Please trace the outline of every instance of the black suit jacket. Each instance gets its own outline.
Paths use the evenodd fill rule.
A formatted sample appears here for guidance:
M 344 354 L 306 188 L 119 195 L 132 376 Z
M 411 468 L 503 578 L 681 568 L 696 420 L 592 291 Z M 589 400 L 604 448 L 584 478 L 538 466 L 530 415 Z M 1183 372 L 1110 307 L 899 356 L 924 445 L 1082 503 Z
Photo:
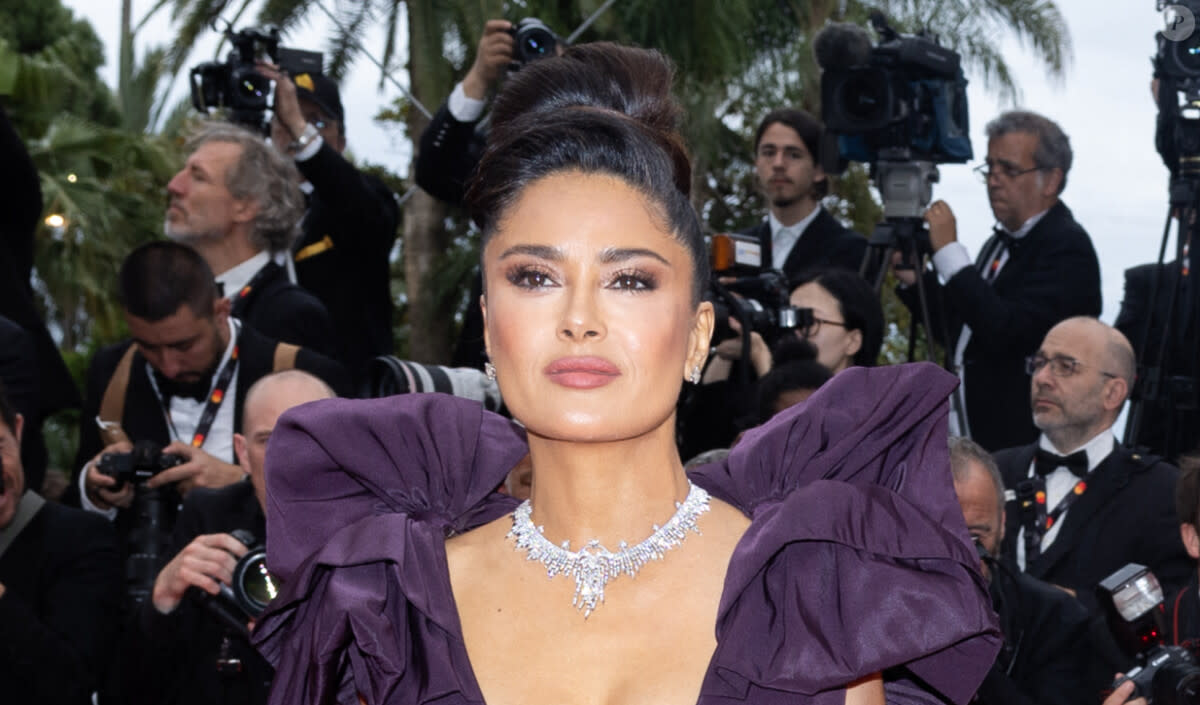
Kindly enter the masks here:
M 975 266 L 962 269 L 942 286 L 933 272 L 925 278 L 934 335 L 952 357 L 965 324 L 971 327 L 971 336 L 964 353 L 963 370 L 967 417 L 972 439 L 990 451 L 1030 443 L 1038 437 L 1030 409 L 1030 380 L 1024 369 L 1024 358 L 1037 351 L 1046 333 L 1057 323 L 1072 316 L 1100 316 L 1102 306 L 1098 260 L 1090 239 L 1063 202 L 1057 202 L 1012 251 L 1009 259 L 991 285 L 980 274 L 981 261 L 992 251 L 995 235 L 980 250 Z M 916 286 L 897 292 L 910 310 L 918 311 Z
M 145 677 L 128 697 L 133 703 L 144 703 L 249 705 L 266 702 L 273 669 L 243 637 L 230 632 L 198 602 L 189 596 L 169 615 L 160 614 L 149 601 L 142 604 L 139 617 Z M 198 536 L 244 530 L 251 532 L 260 542 L 265 538 L 265 519 L 249 480 L 218 489 L 197 488 L 185 500 L 174 530 L 170 555 L 174 557 Z M 231 676 L 219 676 L 214 666 L 226 637 L 228 641 L 228 656 L 242 661 L 241 672 Z
M 1096 705 L 1101 686 L 1090 674 L 1089 613 L 1077 600 L 1065 592 L 1023 573 L 993 566 L 990 588 L 994 608 L 1000 619 L 1005 645 L 977 693 L 978 701 L 984 705 Z
M 420 137 L 414 170 L 417 185 L 435 198 L 453 205 L 461 205 L 469 182 L 476 169 L 485 147 L 486 139 L 477 129 L 478 121 L 463 122 L 456 119 L 450 113 L 447 102 L 443 102 Z
M 103 447 L 95 421 L 103 395 L 120 359 L 133 341 L 125 341 L 99 350 L 95 355 L 88 373 L 87 392 L 80 430 L 80 442 L 74 468 L 75 476 L 68 492 L 78 502 L 78 473 Z M 140 353 L 134 353 L 129 383 L 126 392 L 122 427 L 132 441 L 150 440 L 164 445 L 170 442 L 171 437 L 163 411 L 145 369 L 145 360 Z M 241 429 L 242 403 L 249 388 L 254 382 L 272 372 L 276 342 L 243 325 L 239 346 L 239 365 L 235 396 L 234 429 Z M 312 373 L 343 394 L 349 389 L 346 373 L 340 364 L 302 347 L 296 358 L 296 368 Z M 235 457 L 220 459 L 228 462 L 237 462 Z M 118 523 L 123 524 L 124 512 L 118 518 Z
M 109 662 L 117 632 L 122 582 L 122 572 L 113 527 L 101 516 L 47 502 L 0 558 L 0 581 L 6 588 L 0 599 L 0 690 L 6 703 L 90 704 L 89 694 L 96 689 Z
M 1185 582 L 1195 569 L 1182 544 L 1174 508 L 1174 499 L 1178 470 L 1161 459 L 1118 447 L 1094 471 L 1084 492 L 1061 519 L 1059 532 L 1047 550 L 1026 566 L 1026 572 L 1038 579 L 1074 590 L 1081 603 L 1095 613 L 1098 604 L 1093 590 L 1106 577 L 1131 562 L 1146 565 L 1154 571 L 1167 592 Z M 1036 444 L 998 451 L 995 458 L 1007 488 L 1014 489 L 1026 479 L 1036 451 Z M 1022 520 L 1018 501 L 1007 502 L 1007 529 L 1002 552 L 1011 565 L 1016 565 L 1016 548 Z
M 1115 325 L 1134 344 L 1138 360 L 1144 368 L 1157 365 L 1162 351 L 1163 332 L 1172 295 L 1178 287 L 1161 376 L 1162 385 L 1156 399 L 1140 402 L 1142 417 L 1134 443 L 1164 457 L 1177 458 L 1179 454 L 1196 448 L 1200 441 L 1200 413 L 1194 410 L 1197 399 L 1195 387 L 1170 382 L 1172 378 L 1182 377 L 1194 380 L 1200 377 L 1200 322 L 1196 319 L 1200 310 L 1200 288 L 1190 276 L 1180 288 L 1179 263 L 1173 262 L 1159 267 L 1154 263 L 1126 269 L 1124 297 Z M 1147 378 L 1147 369 L 1139 373 L 1139 382 L 1144 384 Z M 1158 270 L 1157 294 L 1151 302 Z M 1138 385 L 1138 397 L 1147 390 Z
M 295 248 L 295 265 L 299 284 L 317 296 L 330 313 L 337 338 L 337 358 L 345 364 L 353 379 L 361 378 L 367 362 L 375 356 L 391 353 L 394 349 L 392 329 L 393 301 L 390 286 L 390 256 L 397 234 L 399 210 L 395 196 L 378 178 L 362 173 L 327 143 L 311 158 L 297 163 L 299 170 L 314 187 L 303 224 L 303 233 Z
M 867 238 L 847 228 L 822 207 L 818 206 L 819 212 L 793 246 L 783 264 L 773 262 L 772 236 L 768 219 L 742 233 L 758 238 L 762 248 L 764 267 L 781 269 L 790 282 L 805 271 L 826 269 L 837 267 L 856 272 L 860 270 L 867 247 Z
M 255 284 L 245 298 L 239 301 L 237 292 L 226 292 L 234 301 L 234 316 L 268 338 L 301 346 L 333 358 L 340 350 L 333 323 L 326 308 L 317 297 L 307 290 L 289 281 L 284 268 L 272 262 L 266 265 L 263 279 Z

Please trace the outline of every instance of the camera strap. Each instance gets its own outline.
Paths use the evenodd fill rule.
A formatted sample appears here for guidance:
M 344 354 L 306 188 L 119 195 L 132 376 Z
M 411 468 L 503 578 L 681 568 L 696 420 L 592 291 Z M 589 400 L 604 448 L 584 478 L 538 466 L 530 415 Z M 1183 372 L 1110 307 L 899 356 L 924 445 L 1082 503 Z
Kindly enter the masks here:
M 14 517 L 7 527 L 0 531 L 0 557 L 4 554 L 24 528 L 28 525 L 45 504 L 45 500 L 33 490 L 27 490 L 22 496 L 18 503 Z
M 225 398 L 228 387 L 238 366 L 240 344 L 236 340 L 229 359 L 220 371 L 213 389 L 208 398 L 190 443 L 193 448 L 201 448 L 214 422 L 220 407 Z
M 1026 569 L 1041 553 L 1041 540 L 1044 532 L 1046 497 L 1044 481 L 1036 477 L 1023 480 L 1016 487 L 1016 498 L 1019 504 L 1021 524 L 1025 549 L 1025 561 Z

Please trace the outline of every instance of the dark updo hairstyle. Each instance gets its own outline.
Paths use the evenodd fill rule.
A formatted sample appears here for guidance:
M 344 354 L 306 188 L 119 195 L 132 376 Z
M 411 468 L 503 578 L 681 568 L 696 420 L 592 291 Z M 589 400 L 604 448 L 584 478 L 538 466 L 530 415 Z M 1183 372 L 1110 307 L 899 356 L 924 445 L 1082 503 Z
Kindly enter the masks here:
M 815 391 L 832 377 L 832 372 L 817 362 L 818 352 L 815 346 L 809 341 L 792 336 L 787 336 L 780 339 L 772 349 L 773 366 L 757 383 L 757 420 L 760 425 L 774 416 L 779 399 L 787 392 L 802 390 Z
M 473 217 L 482 230 L 484 249 L 507 211 L 530 184 L 549 175 L 571 171 L 614 176 L 640 192 L 659 213 L 665 225 L 688 250 L 694 265 L 692 300 L 698 302 L 709 281 L 709 264 L 699 220 L 690 202 L 691 163 L 678 126 L 681 110 L 670 94 L 674 71 L 670 61 L 657 51 L 629 48 L 605 42 L 570 47 L 563 55 L 532 62 L 510 77 L 495 102 L 487 147 L 465 198 Z
M 855 366 L 875 366 L 882 347 L 884 323 L 883 311 L 878 296 L 861 275 L 839 267 L 801 273 L 790 282 L 790 291 L 809 283 L 817 283 L 836 299 L 847 331 L 858 330 L 862 336 L 862 345 L 852 359 Z

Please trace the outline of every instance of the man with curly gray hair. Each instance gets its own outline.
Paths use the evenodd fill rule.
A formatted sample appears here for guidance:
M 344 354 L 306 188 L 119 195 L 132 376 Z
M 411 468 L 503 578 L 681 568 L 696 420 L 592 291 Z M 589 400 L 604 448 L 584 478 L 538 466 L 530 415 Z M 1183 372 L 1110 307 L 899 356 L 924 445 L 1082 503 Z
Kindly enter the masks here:
M 223 295 L 232 302 L 232 315 L 269 337 L 329 354 L 337 348 L 331 319 L 323 304 L 313 295 L 295 284 L 286 267 L 289 251 L 298 234 L 305 206 L 295 166 L 257 135 L 230 123 L 211 122 L 201 125 L 187 143 L 189 155 L 184 166 L 167 185 L 169 201 L 164 220 L 164 233 L 171 239 L 187 244 L 202 255 L 214 272 Z
M 1090 238 L 1061 199 L 1073 158 L 1069 140 L 1057 123 L 1032 111 L 1016 110 L 1001 114 L 985 127 L 988 143 L 986 162 L 975 169 L 986 189 L 997 226 L 974 260 L 957 238 L 955 216 L 946 202 L 935 201 L 926 212 L 934 270 L 926 273 L 935 336 L 941 340 L 962 382 L 955 395 L 954 433 L 968 436 L 990 451 L 1032 442 L 1038 434 L 1029 417 L 1029 378 L 1025 371 L 1025 358 L 1035 352 L 1046 333 L 1058 322 L 1073 316 L 1097 316 L 1101 313 L 1100 266 Z M 913 309 L 916 303 L 915 271 L 897 271 L 901 298 Z

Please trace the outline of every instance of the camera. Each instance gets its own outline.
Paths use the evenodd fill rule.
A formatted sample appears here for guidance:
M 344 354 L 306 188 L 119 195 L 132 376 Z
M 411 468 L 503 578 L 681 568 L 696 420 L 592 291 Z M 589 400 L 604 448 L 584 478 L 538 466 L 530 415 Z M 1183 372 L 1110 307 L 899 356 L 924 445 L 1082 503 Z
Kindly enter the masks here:
M 162 471 L 183 464 L 188 460 L 185 456 L 162 452 L 162 446 L 151 441 L 138 441 L 131 452 L 123 453 L 106 453 L 102 455 L 96 467 L 99 472 L 115 480 L 117 484 L 113 489 L 118 491 L 127 482 L 142 483 Z
M 831 25 L 815 39 L 815 50 L 821 69 L 822 118 L 828 132 L 838 136 L 840 158 L 853 161 L 875 162 L 899 151 L 905 158 L 938 163 L 963 163 L 973 158 L 969 135 L 966 84 L 959 55 L 928 34 L 902 35 L 891 28 L 882 13 L 872 12 L 871 21 L 882 42 L 872 47 L 864 31 L 851 25 Z
M 1164 644 L 1163 592 L 1155 575 L 1143 565 L 1131 563 L 1104 579 L 1096 588 L 1098 598 L 1105 611 L 1109 626 L 1122 650 L 1139 664 L 1113 684 L 1114 688 L 1127 681 L 1133 681 L 1135 685 L 1134 697 L 1144 697 L 1150 704 L 1177 705 L 1200 703 L 1200 669 L 1193 654 L 1184 647 Z
M 265 546 L 249 531 L 238 529 L 229 533 L 250 549 L 238 560 L 234 569 L 231 584 L 220 583 L 219 592 L 215 595 L 195 589 L 191 592 L 208 610 L 235 632 L 246 633 L 246 622 L 259 617 L 279 591 L 279 584 L 267 569 Z
M 1192 95 L 1200 94 L 1200 32 L 1193 31 L 1186 37 L 1179 39 L 1168 38 L 1168 32 L 1184 23 L 1184 17 L 1178 8 L 1183 8 L 1192 14 L 1193 18 L 1200 16 L 1200 0 L 1174 0 L 1170 2 L 1158 0 L 1157 7 L 1159 13 L 1171 7 L 1174 14 L 1168 18 L 1168 24 L 1166 30 L 1157 33 L 1156 38 L 1158 51 L 1154 60 L 1159 78 L 1167 78 L 1175 80 L 1178 86 Z
M 270 81 L 257 72 L 256 62 L 263 54 L 290 74 L 321 73 L 323 56 L 318 52 L 279 47 L 280 35 L 278 28 L 272 25 L 261 27 L 250 27 L 235 32 L 230 26 L 223 33 L 233 47 L 224 62 L 205 62 L 192 67 L 190 75 L 192 105 L 203 114 L 218 109 L 226 110 L 229 121 L 266 133 L 266 112 L 270 107 Z
M 553 31 L 539 19 L 529 17 L 521 20 L 509 30 L 514 39 L 513 54 L 513 60 L 510 65 L 510 70 L 518 70 L 522 66 L 532 61 L 556 54 L 559 40 Z
M 478 401 L 489 411 L 500 411 L 502 404 L 499 388 L 495 380 L 489 378 L 480 370 L 468 367 L 450 367 L 424 364 L 387 355 L 376 357 L 368 363 L 366 382 L 360 390 L 360 396 L 367 398 L 376 398 L 409 393 L 443 393 Z
M 741 234 L 719 234 L 713 237 L 712 252 L 712 266 L 713 272 L 708 298 L 713 303 L 716 327 L 713 337 L 714 343 L 737 336 L 728 323 L 730 317 L 736 318 L 746 333 L 758 332 L 770 347 L 784 332 L 811 326 L 813 322 L 812 309 L 799 309 L 791 305 L 789 284 L 785 275 L 779 270 L 761 268 L 761 246 L 757 239 Z

